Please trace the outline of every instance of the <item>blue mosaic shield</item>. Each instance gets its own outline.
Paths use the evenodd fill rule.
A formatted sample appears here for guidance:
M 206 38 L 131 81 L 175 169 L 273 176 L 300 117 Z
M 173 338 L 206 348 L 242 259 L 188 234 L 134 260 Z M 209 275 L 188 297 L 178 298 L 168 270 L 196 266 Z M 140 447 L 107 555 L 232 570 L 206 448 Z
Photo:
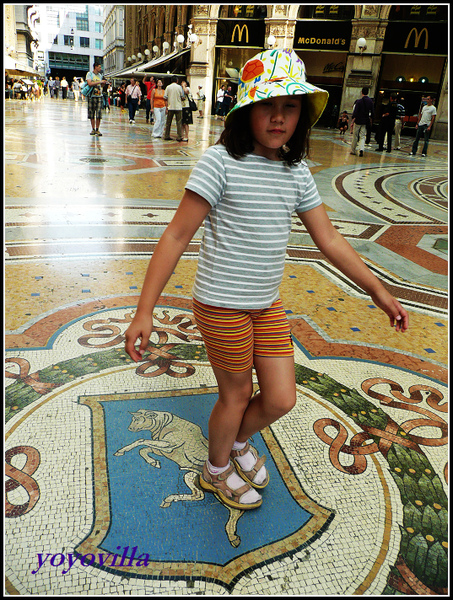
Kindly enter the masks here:
M 216 388 L 166 392 L 83 397 L 79 400 L 93 411 L 93 429 L 95 520 L 91 533 L 75 550 L 81 554 L 103 555 L 94 564 L 108 570 L 129 572 L 132 576 L 175 578 L 200 576 L 215 581 L 228 588 L 237 577 L 264 562 L 290 554 L 307 545 L 327 527 L 334 514 L 315 503 L 305 495 L 269 428 L 254 436 L 253 443 L 259 453 L 267 456 L 266 466 L 270 475 L 270 485 L 262 491 L 263 503 L 258 509 L 247 511 L 230 509 L 223 505 L 211 494 L 205 494 L 198 485 L 198 476 L 207 457 L 208 418 L 218 397 Z

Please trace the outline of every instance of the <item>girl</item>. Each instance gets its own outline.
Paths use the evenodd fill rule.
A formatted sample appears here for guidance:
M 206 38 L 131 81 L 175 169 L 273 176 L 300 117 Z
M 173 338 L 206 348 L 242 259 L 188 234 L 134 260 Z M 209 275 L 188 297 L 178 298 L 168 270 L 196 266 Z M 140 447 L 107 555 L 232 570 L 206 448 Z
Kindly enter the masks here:
M 358 255 L 332 225 L 323 206 L 309 169 L 300 159 L 307 153 L 309 131 L 325 109 L 328 93 L 305 82 L 305 65 L 291 50 L 268 50 L 247 61 L 241 72 L 237 103 L 228 115 L 219 142 L 208 149 L 192 172 L 179 207 L 157 246 L 149 265 L 135 316 L 126 333 L 126 351 L 135 362 L 141 360 L 152 332 L 152 312 L 181 255 L 204 220 L 205 228 L 193 293 L 193 312 L 218 384 L 219 396 L 209 419 L 209 454 L 199 481 L 202 489 L 214 493 L 226 505 L 244 510 L 261 506 L 262 498 L 258 491 L 268 485 L 269 479 L 264 460 L 248 442 L 250 437 L 291 410 L 296 401 L 294 355 L 289 325 L 279 295 L 292 214 L 295 210 L 318 247 L 331 262 L 371 296 L 375 304 L 389 316 L 391 326 L 402 332 L 408 328 L 408 314 L 365 265 Z M 252 397 L 252 366 L 256 371 L 260 391 Z M 137 351 L 135 344 L 140 337 L 141 342 Z
M 152 137 L 157 138 L 161 138 L 163 134 L 165 122 L 166 106 L 164 95 L 163 83 L 161 79 L 157 79 L 157 87 L 153 88 L 150 99 L 151 103 L 151 112 L 154 117 L 154 124 Z

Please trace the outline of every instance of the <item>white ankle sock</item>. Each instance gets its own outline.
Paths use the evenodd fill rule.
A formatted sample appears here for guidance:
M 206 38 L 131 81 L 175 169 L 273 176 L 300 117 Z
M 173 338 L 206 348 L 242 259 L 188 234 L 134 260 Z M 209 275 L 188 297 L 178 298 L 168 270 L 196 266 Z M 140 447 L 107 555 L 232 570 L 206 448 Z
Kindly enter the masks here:
M 252 488 L 242 495 L 240 499 L 242 503 L 247 504 L 252 504 L 259 501 L 262 497 Z M 226 480 L 228 485 L 232 490 L 236 490 L 243 486 L 245 482 L 235 471 Z M 230 465 L 230 463 L 225 467 L 216 467 L 211 464 L 209 460 L 207 462 L 208 471 L 213 475 L 218 475 L 228 469 Z
M 229 468 L 230 464 L 229 462 L 225 467 L 217 467 L 211 464 L 209 460 L 207 460 L 207 464 L 208 470 L 212 475 L 217 475 L 225 471 Z
M 233 445 L 233 450 L 241 450 L 246 446 L 247 442 L 242 443 L 235 441 Z
M 255 457 L 250 450 L 245 454 L 246 455 L 235 457 L 241 467 L 245 471 L 250 471 L 255 465 L 257 461 Z M 267 474 L 264 464 L 259 470 L 252 481 L 258 485 L 262 484 L 265 481 Z M 242 448 L 233 448 L 235 450 Z

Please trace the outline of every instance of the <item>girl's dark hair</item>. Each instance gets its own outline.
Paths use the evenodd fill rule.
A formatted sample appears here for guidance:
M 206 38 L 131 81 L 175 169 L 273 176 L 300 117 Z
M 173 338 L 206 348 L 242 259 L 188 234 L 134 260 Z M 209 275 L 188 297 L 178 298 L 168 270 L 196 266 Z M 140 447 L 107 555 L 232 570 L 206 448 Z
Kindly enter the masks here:
M 253 139 L 250 128 L 250 114 L 253 104 L 237 109 L 228 122 L 216 144 L 223 144 L 232 158 L 239 159 L 253 152 L 254 148 Z M 283 162 L 290 166 L 300 163 L 301 160 L 308 157 L 309 153 L 309 136 L 310 132 L 308 116 L 308 109 L 307 100 L 305 95 L 301 95 L 301 111 L 299 120 L 293 135 L 284 147 L 280 148 L 280 156 Z

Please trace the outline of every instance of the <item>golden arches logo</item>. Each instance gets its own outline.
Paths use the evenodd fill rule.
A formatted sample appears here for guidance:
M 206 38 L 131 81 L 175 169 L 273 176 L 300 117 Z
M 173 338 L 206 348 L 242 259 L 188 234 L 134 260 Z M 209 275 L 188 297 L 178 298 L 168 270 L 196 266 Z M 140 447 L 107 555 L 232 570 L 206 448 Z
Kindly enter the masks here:
M 246 39 L 246 43 L 250 42 L 249 41 L 249 35 L 248 28 L 246 24 L 243 24 L 242 27 L 238 24 L 236 24 L 233 30 L 231 41 L 232 42 L 234 42 L 235 34 L 237 28 L 238 34 L 238 42 L 242 42 L 242 36 L 245 29 Z
M 422 34 L 425 33 L 425 41 L 424 50 L 428 49 L 428 31 L 426 27 L 423 28 L 419 33 L 417 29 L 413 27 L 407 36 L 404 48 L 408 48 L 409 42 L 412 34 L 414 31 L 414 48 L 418 48 L 421 38 Z

